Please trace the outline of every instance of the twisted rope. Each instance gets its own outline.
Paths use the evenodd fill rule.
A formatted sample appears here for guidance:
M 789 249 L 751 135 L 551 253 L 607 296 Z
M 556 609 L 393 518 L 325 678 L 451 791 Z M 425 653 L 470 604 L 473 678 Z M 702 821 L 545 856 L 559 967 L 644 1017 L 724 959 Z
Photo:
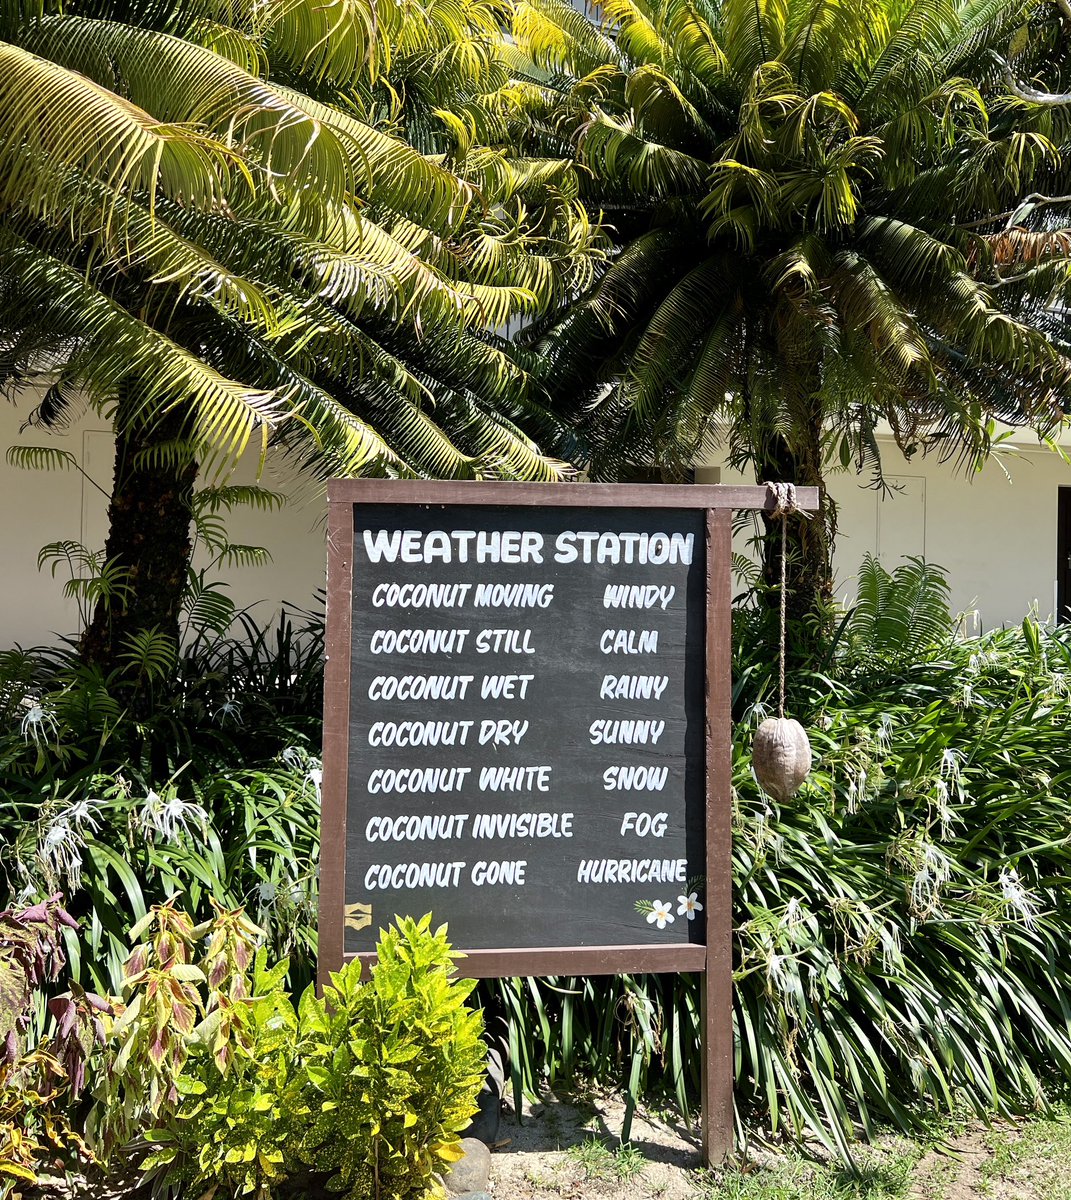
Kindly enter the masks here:
M 785 694 L 786 622 L 787 594 L 786 570 L 787 548 L 787 517 L 797 511 L 795 487 L 792 483 L 767 482 L 765 486 L 772 495 L 774 503 L 773 510 L 769 513 L 770 519 L 779 519 L 781 523 L 780 598 L 779 679 L 779 692 L 778 717 L 784 719 Z

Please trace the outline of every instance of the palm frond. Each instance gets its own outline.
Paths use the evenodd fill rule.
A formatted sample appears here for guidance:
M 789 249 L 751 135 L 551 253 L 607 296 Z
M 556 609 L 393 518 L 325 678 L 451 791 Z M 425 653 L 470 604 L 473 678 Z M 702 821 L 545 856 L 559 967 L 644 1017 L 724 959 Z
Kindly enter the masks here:
M 161 120 L 66 67 L 18 46 L 0 43 L 0 111 L 8 115 L 0 136 L 0 206 L 18 205 L 36 213 L 55 217 L 61 210 L 71 171 L 119 190 L 181 196 L 185 202 L 208 207 L 223 201 L 235 160 L 218 139 Z

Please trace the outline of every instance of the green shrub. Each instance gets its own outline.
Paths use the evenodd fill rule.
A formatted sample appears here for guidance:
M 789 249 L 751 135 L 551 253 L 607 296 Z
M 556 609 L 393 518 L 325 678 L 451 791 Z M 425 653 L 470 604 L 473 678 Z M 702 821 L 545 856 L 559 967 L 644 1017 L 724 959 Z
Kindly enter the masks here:
M 246 908 L 265 927 L 275 953 L 291 957 L 291 984 L 300 990 L 314 970 L 320 764 L 317 758 L 323 625 L 314 617 L 300 630 L 285 616 L 272 631 L 259 630 L 245 617 L 245 638 L 216 637 L 204 625 L 188 647 L 169 690 L 158 693 L 153 711 L 134 713 L 125 683 L 85 668 L 69 650 L 0 653 L 0 865 L 11 893 L 35 897 L 62 889 L 83 927 L 71 950 L 72 979 L 105 994 L 119 991 L 127 949 L 125 924 L 176 893 L 200 920 L 210 916 L 210 897 L 225 909 Z
M 443 928 L 431 934 L 429 916 L 418 922 L 406 918 L 382 934 L 370 980 L 362 985 L 352 967 L 334 976 L 322 999 L 307 991 L 300 1009 L 306 1100 L 313 1121 L 299 1144 L 301 1157 L 319 1171 L 331 1170 L 330 1187 L 352 1197 L 394 1200 L 423 1196 L 443 1167 L 459 1158 L 458 1137 L 476 1111 L 475 1098 L 482 1082 L 485 1055 L 482 1016 L 463 1005 L 475 982 L 449 979 L 453 959 Z
M 28 908 L 0 911 L 0 1200 L 21 1196 L 23 1187 L 37 1183 L 39 1162 L 47 1157 L 53 1164 L 91 1161 L 93 1156 L 67 1119 L 67 1109 L 79 1096 L 85 1080 L 86 1061 L 104 1037 L 102 1019 L 111 1010 L 106 1001 L 77 989 L 46 1002 L 54 1024 L 49 1038 L 32 1047 L 27 1045 L 32 1013 L 46 1006 L 42 986 L 58 979 L 65 965 L 61 933 L 76 925 L 54 896 Z
M 407 1200 L 436 1191 L 435 1176 L 458 1155 L 458 1135 L 473 1113 L 484 1062 L 481 1015 L 464 1007 L 473 983 L 450 978 L 453 960 L 444 929 L 431 932 L 430 919 L 401 921 L 383 933 L 369 981 L 361 983 L 359 964 L 350 964 L 333 977 L 322 999 L 309 987 L 296 1008 L 282 985 L 288 964 L 270 965 L 265 950 L 253 950 L 258 932 L 241 913 L 217 910 L 213 919 L 197 927 L 175 904 L 157 906 L 132 932 L 136 944 L 125 966 L 126 1007 L 110 1027 L 111 1061 L 99 1079 L 89 1131 L 101 1154 L 139 1159 L 156 1192 L 256 1197 L 333 1193 L 359 1200 Z

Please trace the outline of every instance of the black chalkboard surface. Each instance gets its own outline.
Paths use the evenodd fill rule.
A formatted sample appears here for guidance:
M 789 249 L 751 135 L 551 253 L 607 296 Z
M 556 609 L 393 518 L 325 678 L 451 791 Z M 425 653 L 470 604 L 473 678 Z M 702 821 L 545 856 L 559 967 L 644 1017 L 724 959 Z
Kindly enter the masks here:
M 447 920 L 452 943 L 464 949 L 704 943 L 706 535 L 702 509 L 384 504 L 353 506 L 345 868 L 346 954 L 371 952 L 381 929 L 397 914 Z

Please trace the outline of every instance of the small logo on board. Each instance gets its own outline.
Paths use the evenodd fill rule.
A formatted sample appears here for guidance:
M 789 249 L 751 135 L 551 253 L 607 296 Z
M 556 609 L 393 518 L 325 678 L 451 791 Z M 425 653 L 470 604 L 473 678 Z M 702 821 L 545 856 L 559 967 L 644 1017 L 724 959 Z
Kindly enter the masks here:
M 345 927 L 358 931 L 370 926 L 372 922 L 372 908 L 371 904 L 355 903 L 345 906 L 344 910 L 345 916 Z

